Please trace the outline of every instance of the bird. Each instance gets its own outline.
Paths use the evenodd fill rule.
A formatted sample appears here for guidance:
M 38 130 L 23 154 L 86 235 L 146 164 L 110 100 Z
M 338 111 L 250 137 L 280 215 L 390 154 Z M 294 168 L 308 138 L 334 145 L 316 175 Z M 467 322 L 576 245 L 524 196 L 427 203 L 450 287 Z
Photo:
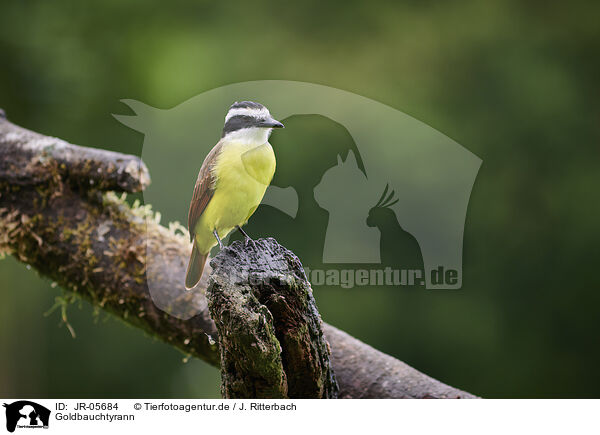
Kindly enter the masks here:
M 217 244 L 223 249 L 222 239 L 235 229 L 241 232 L 247 244 L 251 239 L 242 228 L 258 207 L 274 175 L 276 167 L 276 159 L 273 149 L 268 140 L 273 129 L 284 128 L 283 124 L 272 117 L 268 109 L 262 104 L 250 100 L 232 103 L 226 115 L 221 138 L 204 159 L 195 184 L 188 214 L 188 228 L 193 245 L 185 277 L 185 288 L 190 291 L 199 283 L 210 251 Z

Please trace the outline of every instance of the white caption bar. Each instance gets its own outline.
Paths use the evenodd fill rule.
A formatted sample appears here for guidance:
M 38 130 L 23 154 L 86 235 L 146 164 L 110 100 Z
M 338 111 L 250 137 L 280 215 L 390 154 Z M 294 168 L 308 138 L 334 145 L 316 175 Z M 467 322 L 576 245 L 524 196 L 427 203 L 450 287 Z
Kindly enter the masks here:
M 268 434 L 297 433 L 316 434 L 328 431 L 332 433 L 438 433 L 467 435 L 496 434 L 531 434 L 600 433 L 600 423 L 597 417 L 600 406 L 600 400 L 322 400 L 158 400 L 154 399 L 98 400 L 3 399 L 2 421 L 8 431 L 19 435 L 36 434 L 98 434 L 165 433 L 214 433 L 225 430 L 229 433 Z M 34 431 L 46 427 L 42 432 Z

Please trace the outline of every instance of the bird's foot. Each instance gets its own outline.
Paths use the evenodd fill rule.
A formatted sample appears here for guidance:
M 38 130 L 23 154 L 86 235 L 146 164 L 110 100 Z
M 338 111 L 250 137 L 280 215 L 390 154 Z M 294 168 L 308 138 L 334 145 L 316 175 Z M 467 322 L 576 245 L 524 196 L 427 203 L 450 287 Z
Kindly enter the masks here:
M 241 232 L 244 237 L 244 246 L 247 247 L 251 242 L 254 246 L 254 240 L 239 226 L 236 227 L 239 232 Z
M 216 230 L 213 230 L 213 234 L 218 242 L 220 249 L 223 249 L 224 247 L 224 246 Z

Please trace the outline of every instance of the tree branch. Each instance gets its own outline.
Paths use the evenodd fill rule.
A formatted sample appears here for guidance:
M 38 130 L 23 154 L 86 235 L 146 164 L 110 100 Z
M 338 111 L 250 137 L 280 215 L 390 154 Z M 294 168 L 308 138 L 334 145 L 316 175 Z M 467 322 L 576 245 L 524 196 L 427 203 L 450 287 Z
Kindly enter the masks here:
M 183 279 L 190 249 L 187 236 L 165 228 L 150 218 L 145 207 L 131 207 L 108 190 L 135 192 L 143 189 L 149 182 L 148 171 L 139 158 L 112 152 L 76 146 L 20 128 L 0 116 L 0 254 L 10 254 L 33 267 L 68 290 L 183 351 L 216 366 L 220 364 L 219 350 L 212 337 L 221 339 L 210 316 L 204 290 L 184 291 Z M 331 347 L 332 362 L 340 388 L 339 397 L 348 398 L 471 398 L 475 396 L 444 384 L 425 375 L 396 359 L 380 352 L 325 323 L 322 329 Z M 170 301 L 170 307 L 178 312 L 200 313 L 186 320 L 179 319 L 158 308 L 152 299 Z M 228 283 L 225 273 L 212 275 L 223 289 Z M 207 266 L 207 271 L 199 288 L 206 290 L 211 268 Z M 147 255 L 162 260 L 146 263 Z M 153 283 L 151 298 L 147 283 L 151 278 Z M 320 349 L 318 341 L 311 344 Z M 279 330 L 275 321 L 275 336 Z
M 132 192 L 139 192 L 149 185 L 150 179 L 146 166 L 140 159 L 134 156 L 103 150 L 72 145 L 60 139 L 42 135 L 19 127 L 8 122 L 0 112 L 0 133 L 3 143 L 7 145 L 0 148 L 0 171 L 3 175 L 3 181 L 16 185 L 31 185 L 47 182 L 51 176 L 58 174 L 72 184 L 106 191 L 113 190 Z M 53 166 L 53 171 L 43 170 L 49 166 Z

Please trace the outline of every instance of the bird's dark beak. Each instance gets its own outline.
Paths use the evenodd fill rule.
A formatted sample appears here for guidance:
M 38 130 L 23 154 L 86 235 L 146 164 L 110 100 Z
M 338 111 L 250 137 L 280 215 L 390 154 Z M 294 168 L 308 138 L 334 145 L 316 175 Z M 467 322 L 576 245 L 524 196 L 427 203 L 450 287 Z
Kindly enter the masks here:
M 261 127 L 272 128 L 284 128 L 284 125 L 280 122 L 272 118 L 268 118 L 263 121 L 260 125 Z

